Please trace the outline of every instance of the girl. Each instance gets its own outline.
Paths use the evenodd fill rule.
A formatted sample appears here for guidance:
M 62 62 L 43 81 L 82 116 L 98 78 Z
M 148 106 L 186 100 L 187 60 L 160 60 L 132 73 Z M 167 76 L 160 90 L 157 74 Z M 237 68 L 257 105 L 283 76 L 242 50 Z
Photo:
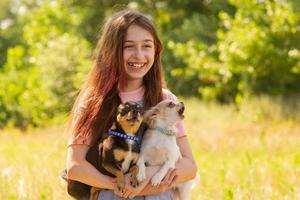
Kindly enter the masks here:
M 158 170 L 158 166 L 147 167 L 147 179 L 140 184 L 138 188 L 132 188 L 129 183 L 129 175 L 126 175 L 126 187 L 125 192 L 121 193 L 117 188 L 113 178 L 103 175 L 89 163 L 85 160 L 86 154 L 90 147 L 96 144 L 100 136 L 99 133 L 103 133 L 111 127 L 117 107 L 121 102 L 132 101 L 141 103 L 147 109 L 164 99 L 177 99 L 174 95 L 163 87 L 163 76 L 161 58 L 162 44 L 152 23 L 145 15 L 131 10 L 123 10 L 113 15 L 106 23 L 103 28 L 102 33 L 97 45 L 95 63 L 73 107 L 70 126 L 71 137 L 68 144 L 67 159 L 67 178 L 78 181 L 103 189 L 98 198 L 99 200 L 106 199 L 132 198 L 139 199 L 172 199 L 172 194 L 169 189 L 175 184 L 187 181 L 195 177 L 197 169 L 186 135 L 182 122 L 178 124 L 177 142 L 181 150 L 183 158 L 176 165 L 176 169 L 170 170 L 160 185 L 155 187 L 148 183 L 151 178 Z

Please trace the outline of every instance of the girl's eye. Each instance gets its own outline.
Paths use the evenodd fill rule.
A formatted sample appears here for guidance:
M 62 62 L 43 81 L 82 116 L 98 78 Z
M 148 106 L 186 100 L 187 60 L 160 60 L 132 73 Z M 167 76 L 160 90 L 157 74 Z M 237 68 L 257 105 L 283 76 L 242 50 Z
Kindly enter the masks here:
M 125 45 L 124 48 L 132 48 L 134 46 L 130 45 Z
M 145 48 L 152 48 L 152 46 L 150 45 L 144 45 Z

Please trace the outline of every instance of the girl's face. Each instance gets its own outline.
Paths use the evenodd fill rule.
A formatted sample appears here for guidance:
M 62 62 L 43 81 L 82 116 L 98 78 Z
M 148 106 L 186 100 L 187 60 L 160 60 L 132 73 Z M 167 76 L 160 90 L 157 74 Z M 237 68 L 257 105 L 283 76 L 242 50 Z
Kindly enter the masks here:
M 145 75 L 150 69 L 153 65 L 155 53 L 154 40 L 151 34 L 146 30 L 137 25 L 132 25 L 128 28 L 123 47 L 123 59 L 128 81 L 135 80 L 142 80 Z

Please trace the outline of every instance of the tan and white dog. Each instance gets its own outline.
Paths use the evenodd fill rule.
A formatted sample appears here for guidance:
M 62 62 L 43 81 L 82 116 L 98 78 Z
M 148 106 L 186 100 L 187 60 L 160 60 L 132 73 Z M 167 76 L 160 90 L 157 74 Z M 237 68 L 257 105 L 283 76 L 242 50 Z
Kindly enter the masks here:
M 178 103 L 174 101 L 170 100 L 164 100 L 144 113 L 144 120 L 148 127 L 148 128 L 144 135 L 140 152 L 137 164 L 139 171 L 136 178 L 140 181 L 144 180 L 146 177 L 145 169 L 146 165 L 149 166 L 157 165 L 161 166 L 158 172 L 152 177 L 151 182 L 153 186 L 159 185 L 167 173 L 169 169 L 174 168 L 177 161 L 182 158 L 180 150 L 176 142 L 176 133 L 177 131 L 175 127 L 176 123 L 184 118 L 183 113 L 185 108 L 182 102 Z M 176 186 L 178 190 L 180 200 L 189 200 L 193 182 L 191 181 L 187 182 Z

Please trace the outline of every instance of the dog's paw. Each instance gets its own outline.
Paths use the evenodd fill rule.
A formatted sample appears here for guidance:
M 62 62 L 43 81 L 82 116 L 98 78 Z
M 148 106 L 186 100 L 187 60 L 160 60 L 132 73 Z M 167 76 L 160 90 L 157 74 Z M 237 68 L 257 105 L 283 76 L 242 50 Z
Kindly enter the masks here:
M 156 186 L 160 184 L 161 182 L 163 177 L 159 177 L 161 176 L 158 174 L 157 174 L 153 176 L 151 180 L 151 184 L 154 186 Z
M 146 179 L 146 177 L 145 170 L 142 170 L 140 167 L 138 174 L 137 172 L 137 176 L 136 177 L 139 182 L 140 182 Z
M 132 175 L 131 176 L 130 182 L 131 186 L 135 188 L 139 186 L 139 181 L 138 181 L 136 176 Z
M 124 192 L 125 186 L 125 177 L 124 176 L 121 176 L 117 177 L 117 186 L 119 191 Z

